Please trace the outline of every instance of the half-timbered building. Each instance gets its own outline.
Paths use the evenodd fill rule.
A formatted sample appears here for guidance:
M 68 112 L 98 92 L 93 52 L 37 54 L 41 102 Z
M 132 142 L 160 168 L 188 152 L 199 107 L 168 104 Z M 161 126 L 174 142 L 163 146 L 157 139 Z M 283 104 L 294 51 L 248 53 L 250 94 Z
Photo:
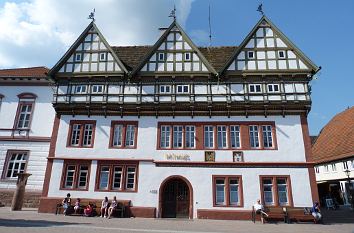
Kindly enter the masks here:
M 90 23 L 68 51 L 51 70 L 49 74 L 56 84 L 53 104 L 57 115 L 54 124 L 52 141 L 47 166 L 45 182 L 39 212 L 53 212 L 57 203 L 69 192 L 74 197 L 98 201 L 106 196 L 130 201 L 129 216 L 247 219 L 256 200 L 260 198 L 265 205 L 276 206 L 311 206 L 313 201 L 318 199 L 313 165 L 308 161 L 311 154 L 311 144 L 308 131 L 307 115 L 311 107 L 309 83 L 319 68 L 286 37 L 269 19 L 263 16 L 239 46 L 205 48 L 196 46 L 175 19 L 153 46 L 111 46 L 105 39 L 94 22 Z

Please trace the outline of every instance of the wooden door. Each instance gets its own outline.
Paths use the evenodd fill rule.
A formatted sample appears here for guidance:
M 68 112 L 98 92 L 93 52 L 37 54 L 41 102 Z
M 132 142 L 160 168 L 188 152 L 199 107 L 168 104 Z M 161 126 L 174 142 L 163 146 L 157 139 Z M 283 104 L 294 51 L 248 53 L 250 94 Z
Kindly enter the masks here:
M 180 180 L 170 180 L 165 186 L 163 190 L 162 216 L 162 217 L 167 218 L 188 218 L 189 216 L 189 189 L 187 185 L 184 181 Z

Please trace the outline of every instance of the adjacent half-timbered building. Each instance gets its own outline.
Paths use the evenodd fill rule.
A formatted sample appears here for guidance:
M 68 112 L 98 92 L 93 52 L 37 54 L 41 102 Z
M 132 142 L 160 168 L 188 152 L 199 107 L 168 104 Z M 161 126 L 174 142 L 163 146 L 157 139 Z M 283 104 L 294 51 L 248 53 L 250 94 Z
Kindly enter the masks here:
M 175 19 L 153 46 L 111 47 L 92 21 L 58 63 L 52 68 L 49 74 L 56 83 L 53 105 L 57 114 L 54 124 L 52 140 L 40 208 L 40 212 L 53 212 L 57 203 L 69 192 L 74 197 L 93 200 L 116 196 L 120 200 L 130 201 L 128 214 L 132 216 L 237 219 L 249 219 L 252 206 L 258 198 L 268 206 L 310 206 L 318 198 L 313 164 L 308 161 L 311 154 L 311 144 L 308 131 L 307 115 L 311 107 L 309 83 L 319 68 L 312 62 L 266 17 L 262 17 L 249 34 L 239 46 L 202 48 L 195 45 Z
M 55 113 L 51 103 L 52 100 L 53 90 L 46 74 L 49 70 L 45 67 L 32 67 L 28 68 L 6 69 L 0 70 L 0 172 L 1 176 L 0 183 L 0 201 L 7 205 L 11 204 L 12 194 L 16 188 L 17 174 L 25 172 L 32 174 L 29 178 L 27 184 L 27 192 L 25 204 L 31 202 L 31 206 L 38 205 L 38 200 L 41 195 L 46 167 L 51 135 Z M 27 198 L 32 200 L 27 202 Z

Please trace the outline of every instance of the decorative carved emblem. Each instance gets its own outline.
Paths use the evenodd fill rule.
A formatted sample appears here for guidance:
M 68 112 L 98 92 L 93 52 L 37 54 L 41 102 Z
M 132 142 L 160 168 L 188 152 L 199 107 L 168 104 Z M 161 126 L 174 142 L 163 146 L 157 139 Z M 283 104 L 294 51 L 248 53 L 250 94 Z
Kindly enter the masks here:
M 215 151 L 205 151 L 205 162 L 215 162 Z
M 243 153 L 242 151 L 233 151 L 233 162 L 244 162 Z

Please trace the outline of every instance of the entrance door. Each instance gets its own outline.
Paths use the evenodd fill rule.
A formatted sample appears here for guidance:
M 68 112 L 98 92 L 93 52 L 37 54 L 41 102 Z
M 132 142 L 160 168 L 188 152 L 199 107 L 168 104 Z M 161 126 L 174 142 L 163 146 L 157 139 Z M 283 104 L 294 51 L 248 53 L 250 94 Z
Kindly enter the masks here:
M 163 218 L 189 218 L 189 206 L 190 202 L 189 195 L 189 188 L 187 184 L 183 180 L 179 179 L 175 179 L 168 181 L 165 185 L 163 189 L 162 215 Z

